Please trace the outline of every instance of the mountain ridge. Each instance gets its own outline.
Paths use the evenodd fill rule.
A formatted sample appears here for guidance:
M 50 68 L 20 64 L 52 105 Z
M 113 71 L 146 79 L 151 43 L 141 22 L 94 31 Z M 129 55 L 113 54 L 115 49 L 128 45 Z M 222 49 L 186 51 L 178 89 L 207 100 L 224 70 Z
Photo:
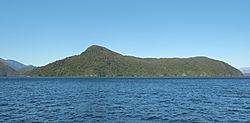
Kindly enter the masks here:
M 9 66 L 14 69 L 16 70 L 23 69 L 33 68 L 35 66 L 30 65 L 26 65 L 20 62 L 13 60 L 7 59 L 7 60 L 0 58 L 0 62 L 4 63 L 5 65 Z
M 240 71 L 226 63 L 221 61 L 202 56 L 198 57 L 184 58 L 143 58 L 131 56 L 126 56 L 116 52 L 104 47 L 96 45 L 91 45 L 93 46 L 88 47 L 85 51 L 78 55 L 71 56 L 61 60 L 59 60 L 44 66 L 36 68 L 27 73 L 27 75 L 36 76 L 241 76 L 243 75 Z
M 21 76 L 28 71 L 32 70 L 35 67 L 31 65 L 26 65 L 14 60 L 9 60 L 9 59 L 7 60 L 0 58 L 1 67 L 0 68 L 0 74 L 1 72 L 0 76 Z
M 240 71 L 243 73 L 250 73 L 250 67 L 243 67 L 245 68 L 240 68 Z
M 0 76 L 13 76 L 18 75 L 18 72 L 12 68 L 8 66 L 1 62 L 0 63 Z
M 244 77 L 245 76 L 249 77 L 250 75 L 250 73 L 244 73 Z

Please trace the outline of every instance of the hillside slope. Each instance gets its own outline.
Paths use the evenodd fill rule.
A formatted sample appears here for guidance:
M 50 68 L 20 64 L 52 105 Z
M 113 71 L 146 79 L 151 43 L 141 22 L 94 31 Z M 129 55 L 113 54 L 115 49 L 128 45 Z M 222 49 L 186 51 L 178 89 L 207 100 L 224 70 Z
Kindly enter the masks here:
M 18 75 L 18 72 L 16 71 L 12 68 L 8 66 L 1 62 L 0 63 L 0 76 L 9 76 Z
M 0 62 L 18 71 L 18 70 L 23 69 L 30 69 L 35 67 L 31 65 L 26 65 L 14 60 L 7 60 L 0 58 Z
M 241 72 L 228 64 L 223 62 L 205 57 L 181 58 L 162 58 L 158 59 L 154 58 L 141 58 L 130 56 L 125 56 L 110 50 L 101 46 L 93 45 L 85 51 L 79 55 L 72 56 L 55 62 L 42 67 L 38 67 L 27 73 L 27 75 L 38 76 L 242 76 Z

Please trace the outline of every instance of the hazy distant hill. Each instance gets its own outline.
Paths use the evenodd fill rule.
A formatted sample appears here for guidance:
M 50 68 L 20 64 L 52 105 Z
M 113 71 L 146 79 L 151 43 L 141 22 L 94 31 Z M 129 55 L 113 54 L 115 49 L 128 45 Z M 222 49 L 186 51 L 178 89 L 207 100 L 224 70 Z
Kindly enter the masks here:
M 0 63 L 0 76 L 11 76 L 19 74 L 18 73 L 17 71 L 10 67 L 6 65 L 1 62 Z
M 244 76 L 250 76 L 250 73 L 244 73 Z
M 5 60 L 0 58 L 0 62 L 11 67 L 12 68 L 16 70 L 23 69 L 29 69 L 34 67 L 35 66 L 29 65 L 25 65 L 21 63 L 14 60 Z
M 33 69 L 35 67 L 31 65 L 25 65 L 19 62 L 12 60 L 5 60 L 0 58 L 1 67 L 0 70 L 0 76 L 13 76 L 20 75 L 24 74 L 24 73 L 29 71 Z
M 130 56 L 125 56 L 100 46 L 95 45 L 90 47 L 84 52 L 79 55 L 72 56 L 55 62 L 42 67 L 38 67 L 27 73 L 28 75 L 41 76 L 242 76 L 241 72 L 233 67 L 223 62 L 205 57 L 181 58 L 162 58 L 158 59 L 154 58 L 141 58 Z
M 240 68 L 241 72 L 246 73 L 250 73 L 250 67 L 246 67 L 244 68 Z

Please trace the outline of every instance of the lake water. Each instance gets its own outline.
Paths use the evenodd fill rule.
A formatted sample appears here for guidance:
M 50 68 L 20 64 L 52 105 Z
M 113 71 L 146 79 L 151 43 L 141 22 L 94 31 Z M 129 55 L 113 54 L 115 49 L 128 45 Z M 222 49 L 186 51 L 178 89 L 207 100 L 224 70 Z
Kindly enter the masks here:
M 0 78 L 0 122 L 85 122 L 89 123 L 102 122 L 113 123 L 134 122 L 192 122 L 250 122 L 250 78 L 170 78 L 172 77 L 164 78 L 87 78 L 76 77 L 74 78 L 20 78 L 15 77 L 11 78 Z

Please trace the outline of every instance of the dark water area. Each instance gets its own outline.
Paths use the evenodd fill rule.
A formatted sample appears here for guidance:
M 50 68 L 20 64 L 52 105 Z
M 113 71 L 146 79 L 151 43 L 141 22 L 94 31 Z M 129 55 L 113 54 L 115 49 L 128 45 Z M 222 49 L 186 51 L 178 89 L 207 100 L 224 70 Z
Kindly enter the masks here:
M 64 77 L 58 78 L 24 78 L 13 77 L 11 78 L 0 78 L 0 122 L 61 122 L 84 122 L 88 123 L 105 122 L 109 123 L 146 122 L 198 122 L 250 122 L 250 78 L 197 78 L 193 77 L 185 78 L 133 78 L 84 78 L 79 77 L 65 78 Z

